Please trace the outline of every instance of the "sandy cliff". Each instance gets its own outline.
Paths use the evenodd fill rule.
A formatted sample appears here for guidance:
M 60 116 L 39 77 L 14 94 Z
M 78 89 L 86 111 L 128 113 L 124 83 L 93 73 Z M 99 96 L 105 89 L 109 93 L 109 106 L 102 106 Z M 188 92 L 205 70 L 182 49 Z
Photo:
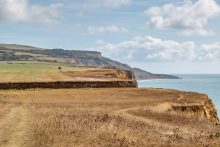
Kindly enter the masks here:
M 203 101 L 202 100 L 200 104 L 183 104 L 173 105 L 172 108 L 174 111 L 181 113 L 185 113 L 187 115 L 192 115 L 196 116 L 200 118 L 204 118 L 210 120 L 213 124 L 218 125 L 220 124 L 219 121 L 219 119 L 217 115 L 217 111 L 213 102 L 208 98 L 206 99 L 208 100 Z

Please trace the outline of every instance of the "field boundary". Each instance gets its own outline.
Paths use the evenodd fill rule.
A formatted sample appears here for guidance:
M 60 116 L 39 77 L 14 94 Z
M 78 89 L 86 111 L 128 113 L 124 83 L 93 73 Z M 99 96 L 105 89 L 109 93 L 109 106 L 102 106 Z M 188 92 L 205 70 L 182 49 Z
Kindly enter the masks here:
M 0 90 L 7 90 L 14 89 L 18 90 L 33 89 L 41 88 L 44 89 L 44 88 L 51 89 L 73 88 L 136 88 L 138 87 L 137 82 L 136 80 L 128 80 L 124 81 L 66 81 L 48 82 L 22 82 L 4 83 L 0 83 Z

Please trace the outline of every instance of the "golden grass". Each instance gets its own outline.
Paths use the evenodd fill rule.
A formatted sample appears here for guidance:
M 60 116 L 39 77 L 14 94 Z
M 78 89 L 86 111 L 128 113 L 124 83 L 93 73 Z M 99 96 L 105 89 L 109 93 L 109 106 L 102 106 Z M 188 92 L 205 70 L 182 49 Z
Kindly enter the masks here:
M 218 132 L 219 130 L 209 122 L 203 119 L 197 120 L 189 116 L 182 115 L 178 115 L 174 112 L 153 112 L 151 108 L 162 103 L 181 103 L 177 100 L 182 95 L 180 100 L 186 103 L 202 102 L 208 99 L 205 95 L 190 93 L 190 94 L 173 90 L 153 89 L 76 89 L 72 90 L 62 89 L 58 90 L 36 89 L 37 90 L 15 91 L 17 90 L 4 91 L 0 91 L 0 106 L 4 108 L 0 110 L 0 121 L 4 120 L 4 116 L 14 109 L 21 106 L 29 112 L 27 117 L 32 120 L 28 130 L 25 134 L 29 136 L 24 146 L 43 147 L 51 146 L 55 147 L 68 146 L 140 146 L 196 146 L 203 146 L 207 145 L 214 146 L 218 145 L 220 141 L 219 137 L 210 137 L 211 132 Z

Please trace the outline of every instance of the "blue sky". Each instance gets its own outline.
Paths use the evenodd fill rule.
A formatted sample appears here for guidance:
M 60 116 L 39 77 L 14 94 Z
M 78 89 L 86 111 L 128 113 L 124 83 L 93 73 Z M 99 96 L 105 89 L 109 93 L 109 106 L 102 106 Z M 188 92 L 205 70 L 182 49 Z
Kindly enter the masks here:
M 48 48 L 58 48 L 82 50 L 94 50 L 102 52 L 104 56 L 126 63 L 132 66 L 139 67 L 152 72 L 163 73 L 220 73 L 220 14 L 220 0 L 37 0 L 0 0 L 0 42 L 5 43 L 16 43 Z

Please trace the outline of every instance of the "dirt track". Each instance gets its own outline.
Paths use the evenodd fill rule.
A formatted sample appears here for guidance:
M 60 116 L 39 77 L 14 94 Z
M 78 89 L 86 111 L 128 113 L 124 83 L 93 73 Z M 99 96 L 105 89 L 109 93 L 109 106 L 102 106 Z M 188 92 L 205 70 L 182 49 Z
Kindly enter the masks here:
M 133 107 L 135 108 L 130 108 L 122 109 L 114 111 L 113 112 L 112 114 L 116 116 L 120 116 L 125 118 L 138 121 L 146 123 L 150 126 L 150 125 L 152 126 L 153 125 L 158 127 L 159 129 L 159 127 L 161 124 L 162 123 L 156 122 L 154 120 L 146 118 L 145 116 L 145 118 L 140 116 L 132 115 L 134 114 L 128 113 L 139 109 L 145 108 L 143 109 L 147 110 L 146 107 Z M 181 134 L 186 134 L 186 135 L 190 134 L 194 134 L 197 130 L 191 129 L 193 128 L 189 129 L 186 127 L 182 126 L 172 125 L 168 123 L 163 123 L 163 127 L 165 128 L 169 128 L 169 130 L 161 132 L 160 130 L 157 130 L 157 133 L 163 135 L 171 134 L 174 133 L 169 131 L 173 129 L 175 128 L 177 128 L 183 133 Z M 150 108 L 153 112 L 157 112 L 157 109 L 156 111 L 157 106 Z M 171 103 L 170 106 L 171 108 Z
M 0 120 L 0 146 L 5 147 L 24 147 L 27 140 L 26 140 L 29 135 L 30 128 L 29 123 L 30 125 L 30 116 L 28 115 L 29 113 L 26 108 L 23 107 L 25 106 L 15 106 L 17 107 L 12 107 L 10 111 L 2 118 Z

